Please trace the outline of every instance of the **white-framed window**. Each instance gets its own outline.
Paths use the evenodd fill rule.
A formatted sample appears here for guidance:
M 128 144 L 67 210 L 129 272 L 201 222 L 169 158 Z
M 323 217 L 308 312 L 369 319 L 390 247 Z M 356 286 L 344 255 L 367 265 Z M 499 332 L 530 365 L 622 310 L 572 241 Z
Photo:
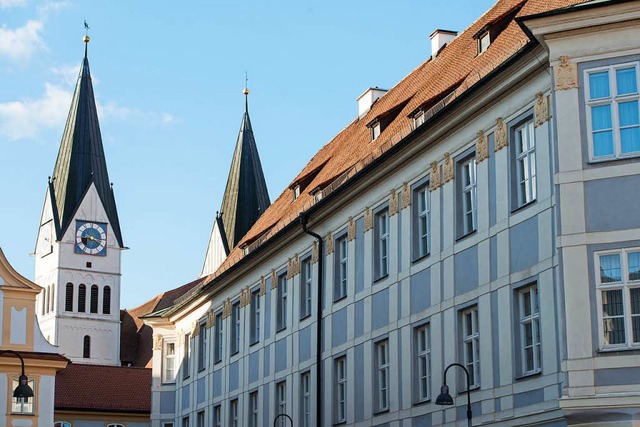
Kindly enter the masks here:
M 231 348 L 230 354 L 232 355 L 238 353 L 240 349 L 240 305 L 239 301 L 232 304 L 231 313 Z
M 375 368 L 374 377 L 375 382 L 374 391 L 375 393 L 374 400 L 376 412 L 381 412 L 389 409 L 389 345 L 387 339 L 376 342 L 374 345 L 374 364 Z
M 597 296 L 599 323 L 600 345 L 601 349 L 615 349 L 636 348 L 640 347 L 640 248 L 632 248 L 613 251 L 603 251 L 595 254 Z
M 418 127 L 424 123 L 425 121 L 425 114 L 423 110 L 419 110 L 414 116 L 413 119 L 414 129 Z
M 540 327 L 539 300 L 538 285 L 533 284 L 517 291 L 518 297 L 518 303 L 520 343 L 522 371 L 523 376 L 541 371 L 541 350 Z
M 281 330 L 286 329 L 287 323 L 287 278 L 286 273 L 281 273 L 277 278 L 277 316 L 276 321 L 277 325 L 277 331 Z
M 638 106 L 639 100 L 638 85 L 639 77 L 638 62 L 613 65 L 585 70 L 585 92 L 590 160 L 597 160 L 615 159 L 622 157 L 640 155 L 640 115 Z
M 371 126 L 371 140 L 373 141 L 377 139 L 380 135 L 381 131 L 381 124 L 378 122 L 377 122 Z
M 465 160 L 460 166 L 461 180 L 460 194 L 461 198 L 461 204 L 462 234 L 460 237 L 475 231 L 477 226 L 477 199 L 476 176 L 476 167 L 475 156 Z
M 176 353 L 176 346 L 175 342 L 171 341 L 164 341 L 163 344 L 163 379 L 162 379 L 164 383 L 171 383 L 175 382 L 176 372 L 176 365 L 175 361 Z
M 197 422 L 197 424 L 196 422 L 197 427 L 205 427 L 205 411 L 199 411 L 197 414 L 197 419 L 196 417 Z
M 224 341 L 223 340 L 223 319 L 222 314 L 223 313 L 219 312 L 215 314 L 215 323 L 214 332 L 216 341 L 214 351 L 214 363 L 217 363 L 221 361 L 223 356 Z
M 486 31 L 478 37 L 478 54 L 482 53 L 487 50 L 491 42 L 490 34 L 489 31 Z
M 182 427 L 189 427 L 190 423 L 190 419 L 189 416 L 184 416 L 182 420 Z
M 389 253 L 389 212 L 387 207 L 375 213 L 374 219 L 374 276 L 375 280 L 382 278 L 388 275 L 389 261 L 388 257 Z
M 276 384 L 276 406 L 275 410 L 276 416 L 282 414 L 286 414 L 286 381 L 281 381 Z M 280 417 L 277 424 L 281 427 L 287 426 L 288 420 L 284 417 Z
M 238 427 L 239 425 L 239 411 L 238 413 L 239 407 L 238 409 L 239 403 L 237 398 L 232 400 L 231 400 L 229 404 L 229 425 L 232 427 Z
M 431 359 L 430 336 L 429 324 L 425 324 L 416 328 L 414 337 L 415 341 L 415 364 L 417 376 L 416 377 L 416 402 L 423 402 L 430 399 L 431 379 Z
M 463 363 L 469 373 L 469 379 L 471 387 L 478 387 L 480 384 L 479 345 L 478 312 L 477 305 L 461 311 L 462 334 Z M 466 379 L 462 382 L 466 387 Z
M 311 425 L 311 371 L 306 371 L 301 374 L 301 399 L 300 422 L 300 427 L 310 427 Z
M 187 333 L 184 337 L 183 350 L 183 360 L 182 364 L 183 370 L 183 378 L 188 378 L 190 375 L 190 370 L 191 348 L 191 334 Z
M 536 158 L 535 149 L 534 126 L 533 121 L 530 120 L 516 127 L 513 132 L 515 148 L 514 150 L 516 179 L 517 183 L 516 192 L 519 207 L 531 202 L 536 199 Z
M 71 427 L 71 423 L 69 422 L 63 421 L 59 421 L 54 423 L 54 427 Z M 170 427 L 174 427 L 172 422 Z M 164 427 L 168 427 L 170 426 L 162 426 Z
M 216 427 L 221 427 L 222 425 L 222 408 L 220 404 L 219 404 L 215 406 L 214 405 L 213 414 L 213 426 Z
M 302 274 L 301 277 L 302 285 L 301 283 L 300 304 L 300 318 L 302 319 L 311 315 L 312 305 L 312 265 L 311 258 L 309 257 L 303 259 L 301 265 L 301 270 Z
M 348 265 L 348 244 L 347 235 L 344 234 L 335 239 L 335 268 L 334 293 L 333 298 L 334 302 L 339 300 L 347 296 Z
M 202 320 L 199 322 L 198 345 L 198 371 L 201 371 L 205 369 L 206 365 L 207 341 L 207 333 L 208 331 L 206 327 L 206 320 Z
M 261 300 L 260 295 L 260 290 L 259 288 L 252 291 L 251 296 L 251 312 L 250 316 L 251 328 L 250 332 L 251 334 L 251 344 L 259 343 L 260 337 L 261 322 L 260 315 L 261 309 L 260 304 Z
M 413 245 L 414 261 L 429 254 L 430 250 L 430 191 L 428 186 L 428 182 L 421 182 L 413 191 L 414 206 L 413 235 Z
M 347 383 L 347 365 L 346 356 L 342 356 L 334 360 L 335 393 L 334 394 L 335 398 L 334 403 L 335 423 L 346 422 L 346 405 Z
M 259 423 L 259 410 L 258 391 L 255 391 L 249 394 L 249 427 L 258 427 Z

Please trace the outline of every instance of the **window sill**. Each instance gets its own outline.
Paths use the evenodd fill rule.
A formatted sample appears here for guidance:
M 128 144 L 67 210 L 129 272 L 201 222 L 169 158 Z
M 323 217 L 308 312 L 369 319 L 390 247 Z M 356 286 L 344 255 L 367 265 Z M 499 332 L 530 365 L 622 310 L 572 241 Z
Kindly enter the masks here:
M 431 398 L 425 398 L 427 399 L 415 401 L 413 404 L 413 406 L 418 406 L 430 403 L 431 402 Z
M 14 416 L 24 416 L 33 417 L 37 414 L 33 413 L 29 413 L 15 412 L 11 412 L 11 415 Z
M 388 408 L 386 409 L 374 411 L 373 415 L 376 416 L 377 416 L 389 413 L 391 411 Z
M 539 369 L 538 370 L 523 374 L 515 377 L 515 380 L 518 381 L 525 380 L 541 376 L 542 375 L 542 371 L 543 370 Z
M 430 256 L 430 252 L 425 253 L 427 254 L 421 255 L 412 259 L 412 263 L 415 264 L 426 259 Z
M 162 380 L 161 385 L 175 385 L 176 381 L 174 380 L 172 381 L 163 381 Z
M 631 159 L 636 159 L 640 156 L 640 152 L 632 152 L 634 153 L 620 154 L 617 156 L 603 156 L 600 158 L 593 158 L 589 159 L 588 164 L 593 165 L 610 162 L 621 161 Z
M 233 358 L 233 357 L 238 355 L 239 354 L 239 350 L 237 350 L 233 351 L 231 354 L 230 352 L 230 357 Z
M 342 420 L 344 421 L 337 421 L 332 424 L 332 425 L 336 426 L 337 425 L 346 425 L 347 420 Z
M 384 280 L 385 278 L 386 280 L 389 276 L 387 273 L 386 275 L 375 278 L 373 282 L 375 284 Z
M 260 340 L 258 340 L 260 339 L 256 340 L 250 343 L 249 346 L 252 347 L 256 345 L 257 344 L 259 344 Z
M 347 297 L 346 293 L 345 295 L 340 296 L 337 298 L 333 300 L 334 305 L 335 304 L 347 298 Z
M 469 392 L 473 392 L 477 390 L 480 390 L 480 385 L 473 385 L 469 388 Z M 463 390 L 458 390 L 457 393 L 458 395 L 462 395 L 467 393 L 467 389 L 461 389 Z
M 527 208 L 535 204 L 536 200 L 537 199 L 534 199 L 521 205 L 511 210 L 511 214 L 514 214 Z
M 303 321 L 311 317 L 311 314 L 306 314 L 302 316 L 301 316 L 299 320 L 299 321 Z
M 217 359 L 214 363 L 214 366 L 221 363 L 222 362 L 222 358 L 218 360 Z
M 474 229 L 456 238 L 456 243 L 464 239 L 473 235 L 477 232 L 477 229 Z
M 281 327 L 276 330 L 276 334 L 282 332 L 286 330 L 288 328 L 285 326 L 283 327 Z
M 635 346 L 631 347 L 627 347 L 605 348 L 597 349 L 596 353 L 599 355 L 608 356 L 608 355 L 627 354 L 631 353 L 632 354 L 640 354 L 640 346 Z

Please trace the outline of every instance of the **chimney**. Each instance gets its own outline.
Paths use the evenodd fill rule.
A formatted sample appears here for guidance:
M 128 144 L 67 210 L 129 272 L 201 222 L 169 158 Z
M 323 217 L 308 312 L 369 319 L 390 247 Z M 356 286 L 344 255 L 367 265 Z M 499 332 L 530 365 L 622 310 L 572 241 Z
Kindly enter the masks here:
M 451 42 L 457 36 L 457 32 L 447 30 L 437 29 L 430 35 L 431 43 L 431 54 L 432 58 L 435 58 L 440 49 L 445 45 Z
M 372 105 L 389 90 L 381 89 L 377 87 L 369 88 L 357 98 L 358 106 L 358 115 L 361 119 L 370 109 Z

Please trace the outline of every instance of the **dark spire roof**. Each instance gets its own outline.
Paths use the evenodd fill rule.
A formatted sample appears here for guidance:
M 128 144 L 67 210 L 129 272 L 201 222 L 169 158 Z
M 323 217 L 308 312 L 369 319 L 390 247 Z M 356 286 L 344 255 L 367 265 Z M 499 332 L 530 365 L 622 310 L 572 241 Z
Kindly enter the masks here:
M 58 239 L 65 233 L 91 184 L 94 183 L 110 223 L 119 245 L 123 247 L 123 243 L 113 190 L 109 180 L 99 125 L 87 54 L 88 36 L 85 40 L 85 54 L 73 97 L 53 174 L 54 208 L 58 217 Z
M 270 201 L 262 168 L 249 117 L 247 96 L 249 92 L 245 88 L 245 109 L 238 136 L 221 208 L 221 216 L 224 233 L 228 244 L 228 251 L 232 250 L 253 225 L 270 204 Z

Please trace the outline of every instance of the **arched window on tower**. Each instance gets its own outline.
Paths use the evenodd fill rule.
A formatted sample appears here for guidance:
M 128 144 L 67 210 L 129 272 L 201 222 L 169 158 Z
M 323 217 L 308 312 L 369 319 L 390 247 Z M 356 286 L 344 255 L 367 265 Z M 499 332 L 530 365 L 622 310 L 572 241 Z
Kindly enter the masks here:
M 85 312 L 86 310 L 86 287 L 83 283 L 79 285 L 78 294 L 78 312 Z
M 55 309 L 55 286 L 52 284 L 50 288 L 51 292 L 51 300 L 50 311 L 54 311 Z
M 47 313 L 49 312 L 50 302 L 50 298 L 49 287 L 45 288 L 45 293 L 46 297 L 45 304 L 45 313 Z
M 66 284 L 65 306 L 65 311 L 69 311 L 67 312 L 73 311 L 73 294 L 74 286 L 71 282 Z
M 45 313 L 45 302 L 46 304 L 45 297 L 45 290 L 43 290 L 40 294 L 39 296 L 41 304 L 41 315 L 44 315 Z
M 84 336 L 83 345 L 83 358 L 90 358 L 90 343 L 91 339 L 89 335 L 85 335 L 87 336 Z
M 105 286 L 103 289 L 103 314 L 110 314 L 111 296 L 111 290 L 109 286 Z
M 98 313 L 98 286 L 94 284 L 91 288 L 90 307 L 90 312 L 93 313 Z

